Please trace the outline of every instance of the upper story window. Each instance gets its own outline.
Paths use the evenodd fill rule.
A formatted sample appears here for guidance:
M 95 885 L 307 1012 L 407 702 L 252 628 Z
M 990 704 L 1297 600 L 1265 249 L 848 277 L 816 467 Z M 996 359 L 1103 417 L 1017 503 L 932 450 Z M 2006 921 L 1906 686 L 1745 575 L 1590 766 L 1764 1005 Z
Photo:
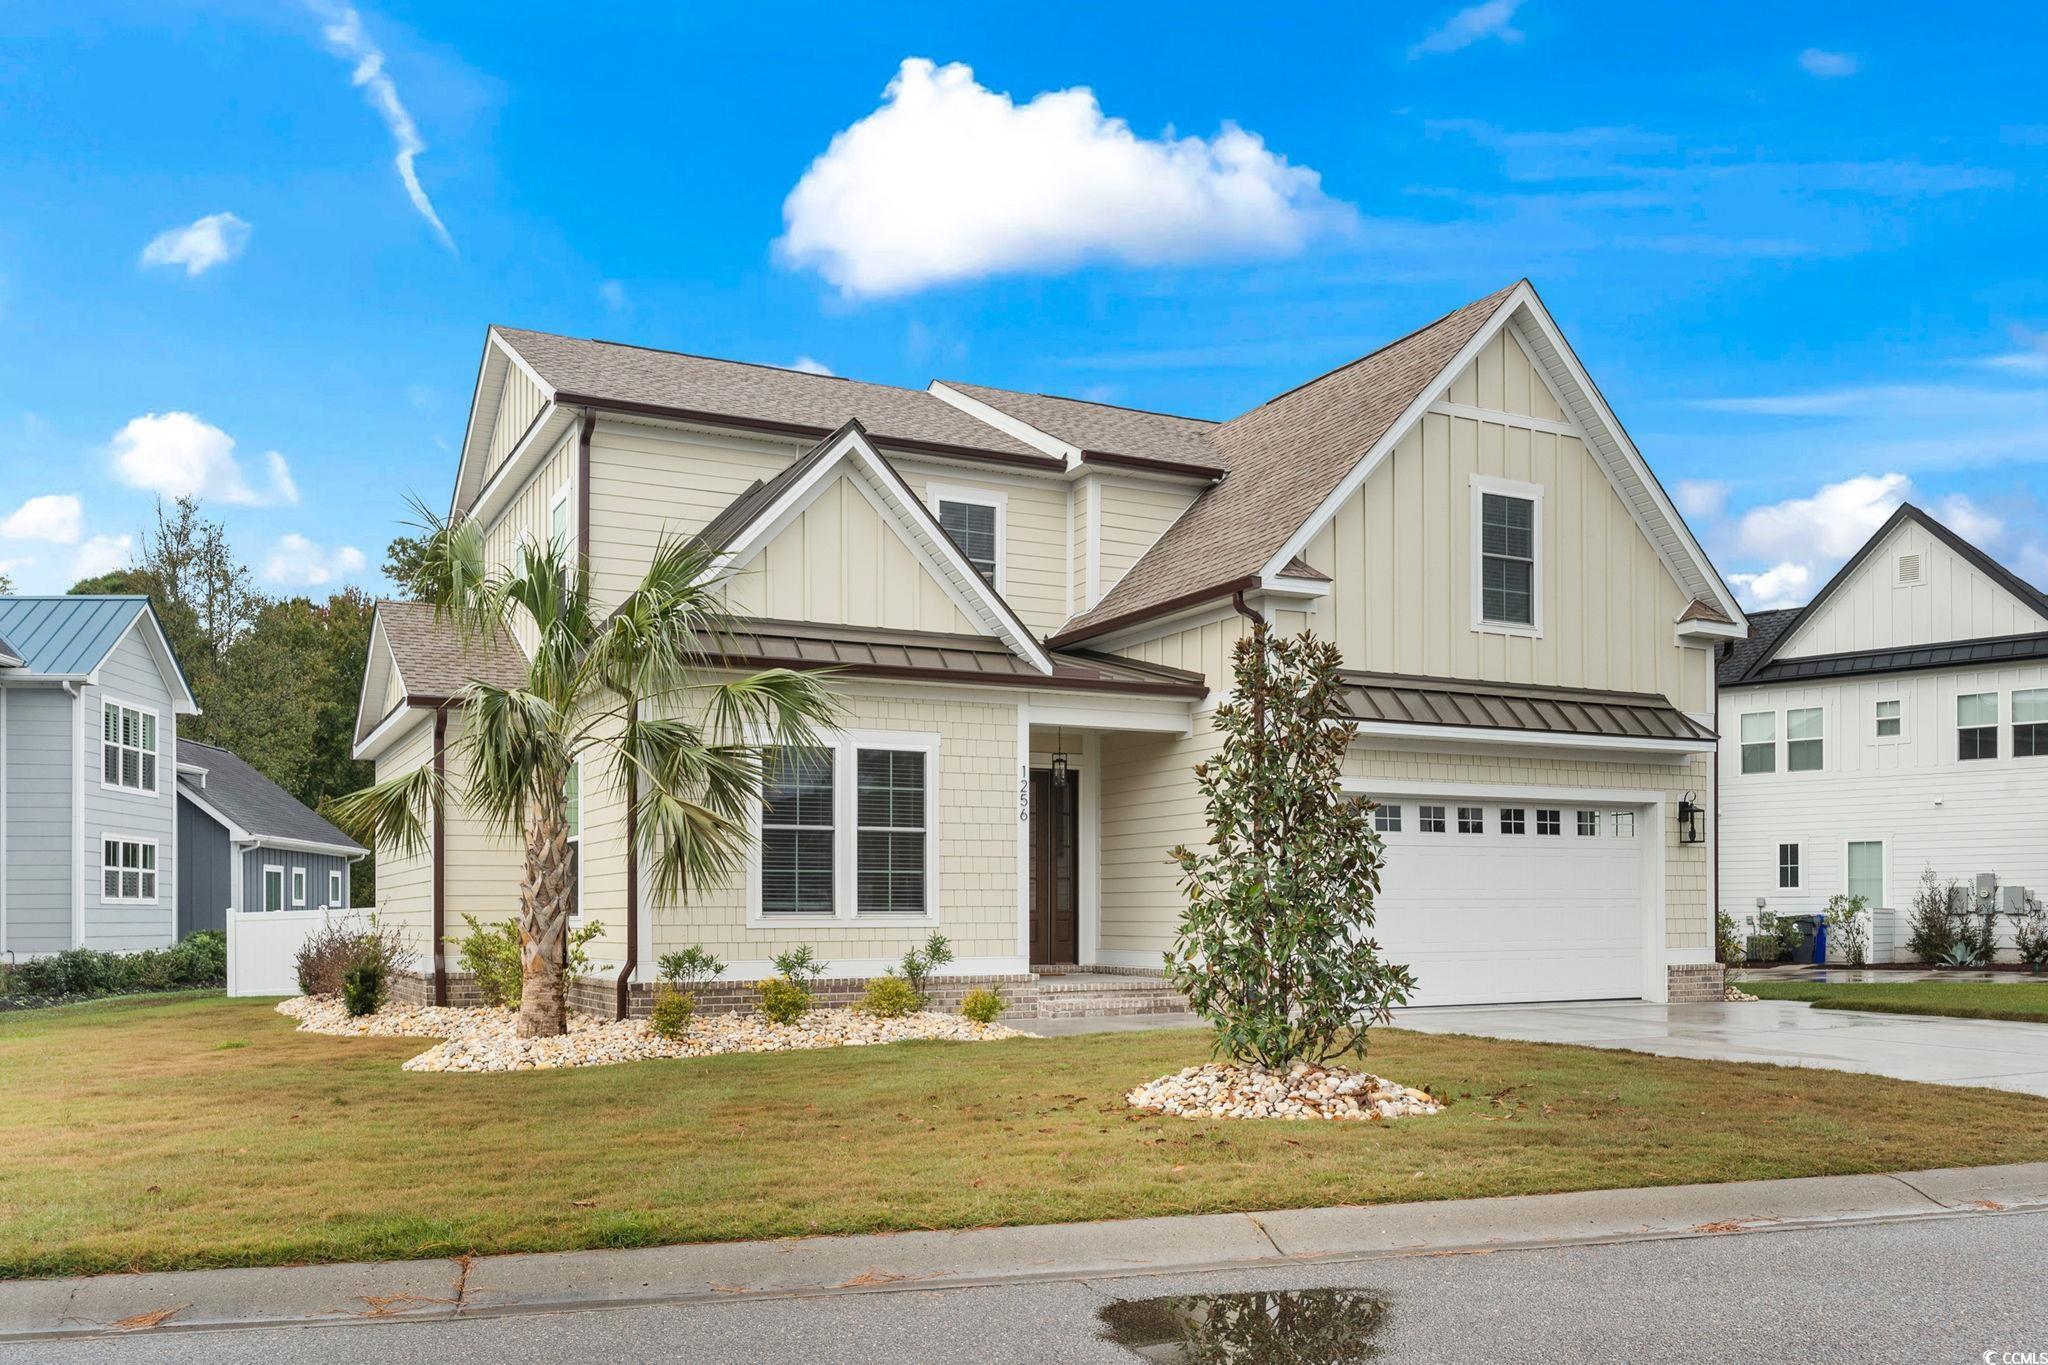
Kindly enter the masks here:
M 570 528 L 569 489 L 565 486 L 557 494 L 550 507 L 549 518 L 549 532 L 551 544 L 558 555 L 566 555 L 570 547 Z
M 571 891 L 570 920 L 580 922 L 581 906 L 580 863 L 582 811 L 581 791 L 583 764 L 579 757 L 571 766 L 565 782 L 565 813 L 568 830 L 568 866 Z
M 1477 627 L 1502 626 L 1533 631 L 1538 627 L 1537 610 L 1538 576 L 1536 555 L 1540 491 L 1536 486 L 1474 477 L 1479 561 L 1477 567 Z
M 2048 689 L 2015 690 L 2012 695 L 2013 753 L 2015 757 L 2048 756 Z
M 928 491 L 941 526 L 986 583 L 1001 592 L 1003 573 L 1002 555 L 1006 500 L 1002 494 L 982 490 L 934 485 Z
M 1958 761 L 1998 758 L 1998 694 L 1994 692 L 1958 695 L 1957 703 Z
M 1776 716 L 1774 712 L 1744 713 L 1740 720 L 1741 758 L 1741 771 L 1746 774 L 1775 772 L 1776 768 Z
M 1789 708 L 1786 713 L 1786 767 L 1788 772 L 1817 771 L 1823 767 L 1823 713 L 1821 708 Z
M 157 717 L 154 712 L 109 701 L 103 705 L 103 736 L 102 785 L 151 793 L 157 792 Z
M 1902 701 L 1898 699 L 1885 699 L 1875 702 L 1875 737 L 1881 740 L 1898 738 L 1902 736 L 1903 718 Z

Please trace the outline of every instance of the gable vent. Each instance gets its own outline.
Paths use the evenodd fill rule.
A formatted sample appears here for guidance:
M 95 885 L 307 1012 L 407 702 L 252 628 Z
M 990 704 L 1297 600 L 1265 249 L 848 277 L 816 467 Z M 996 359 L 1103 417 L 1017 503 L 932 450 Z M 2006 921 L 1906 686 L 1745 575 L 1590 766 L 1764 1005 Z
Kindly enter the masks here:
M 1916 552 L 1897 555 L 1895 562 L 1895 585 L 1899 587 L 1908 587 L 1920 585 L 1923 581 L 1923 564 L 1922 555 Z

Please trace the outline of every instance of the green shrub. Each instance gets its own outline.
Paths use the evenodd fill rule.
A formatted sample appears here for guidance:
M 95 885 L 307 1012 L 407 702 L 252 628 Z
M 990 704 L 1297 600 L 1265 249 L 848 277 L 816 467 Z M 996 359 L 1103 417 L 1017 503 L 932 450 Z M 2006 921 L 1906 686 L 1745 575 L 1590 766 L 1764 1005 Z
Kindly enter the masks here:
M 1743 964 L 1747 955 L 1746 945 L 1738 923 L 1733 915 L 1724 910 L 1717 914 L 1717 958 L 1723 965 L 1738 966 Z
M 934 930 L 922 946 L 908 949 L 901 960 L 901 972 L 918 999 L 918 1007 L 922 1008 L 929 998 L 929 980 L 931 973 L 953 961 L 954 955 L 947 938 Z
M 777 975 L 803 987 L 808 993 L 826 974 L 829 964 L 816 956 L 809 944 L 800 944 L 775 956 L 771 961 Z
M 363 957 L 348 967 L 343 977 L 341 995 L 346 1012 L 353 1017 L 362 1017 L 376 1012 L 382 1005 L 385 993 L 385 968 L 381 959 L 373 955 Z
M 226 934 L 221 930 L 204 930 L 192 932 L 167 952 L 173 963 L 174 984 L 180 986 L 224 986 L 226 974 Z
M 665 954 L 658 958 L 657 964 L 661 979 L 682 991 L 690 991 L 723 975 L 727 968 L 727 964 L 697 944 L 681 950 Z
M 759 1009 L 763 1016 L 776 1024 L 787 1025 L 797 1023 L 813 1006 L 813 996 L 809 989 L 785 975 L 758 981 L 756 988 L 759 995 Z
M 681 1039 L 687 1034 L 694 1011 L 694 1000 L 690 994 L 663 983 L 656 990 L 649 1019 L 649 1029 L 658 1037 L 672 1041 Z
M 912 985 L 910 981 L 900 976 L 886 975 L 869 981 L 861 1007 L 864 1012 L 882 1018 L 901 1018 L 922 1008 L 925 999 Z
M 76 999 L 130 992 L 221 986 L 225 984 L 225 936 L 215 930 L 192 934 L 173 947 L 123 954 L 80 948 L 16 962 L 0 980 L 0 988 L 7 996 L 25 1000 Z
M 486 927 L 472 913 L 463 914 L 469 932 L 460 939 L 451 938 L 446 941 L 456 948 L 462 968 L 472 974 L 484 1003 L 495 1008 L 515 1008 L 519 1003 L 523 981 L 519 926 L 516 917 Z M 570 932 L 568 939 L 568 973 L 573 977 L 587 970 L 591 963 L 584 946 L 603 931 L 602 922 L 593 922 Z
M 347 972 L 361 961 L 376 959 L 386 980 L 405 965 L 410 956 L 402 935 L 396 929 L 378 929 L 372 915 L 367 922 L 350 915 L 327 922 L 304 939 L 295 955 L 296 978 L 301 992 L 309 996 L 329 996 L 341 993 Z
M 2015 946 L 2021 963 L 2035 973 L 2048 966 L 2048 921 L 2042 914 L 2034 913 L 2016 919 Z
M 983 1025 L 993 1024 L 1007 1008 L 1007 1003 L 999 988 L 975 988 L 962 999 L 960 1013 L 972 1022 Z

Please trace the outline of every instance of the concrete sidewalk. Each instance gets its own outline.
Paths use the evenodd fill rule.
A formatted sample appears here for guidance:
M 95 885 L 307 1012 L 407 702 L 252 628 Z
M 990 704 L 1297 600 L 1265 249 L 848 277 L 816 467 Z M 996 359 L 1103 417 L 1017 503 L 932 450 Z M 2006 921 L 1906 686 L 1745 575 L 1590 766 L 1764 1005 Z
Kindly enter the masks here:
M 2048 1162 L 2024 1165 L 1404 1204 L 1036 1226 L 385 1263 L 125 1275 L 0 1283 L 0 1341 L 326 1323 L 431 1320 L 579 1309 L 1001 1284 L 1707 1236 L 1856 1223 L 2015 1214 L 2048 1209 Z

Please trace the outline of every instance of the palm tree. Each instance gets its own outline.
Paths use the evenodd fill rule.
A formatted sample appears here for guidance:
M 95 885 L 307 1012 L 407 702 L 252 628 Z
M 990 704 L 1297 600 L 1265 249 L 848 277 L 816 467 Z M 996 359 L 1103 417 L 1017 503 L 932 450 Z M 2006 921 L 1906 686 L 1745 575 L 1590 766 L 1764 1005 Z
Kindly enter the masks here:
M 450 793 L 429 764 L 338 799 L 333 812 L 356 837 L 414 854 L 426 847 L 425 816 L 451 794 L 490 828 L 525 842 L 519 909 L 522 974 L 519 1035 L 556 1035 L 566 1031 L 567 921 L 574 903 L 567 814 L 567 784 L 579 758 L 597 756 L 629 803 L 655 896 L 674 901 L 735 875 L 747 847 L 749 806 L 759 795 L 773 749 L 815 744 L 817 731 L 837 715 L 821 675 L 777 668 L 738 676 L 722 673 L 717 642 L 730 625 L 710 551 L 664 539 L 638 586 L 608 615 L 593 609 L 588 571 L 557 544 L 528 546 L 512 569 L 486 570 L 482 532 L 472 521 L 448 523 L 421 509 L 427 536 L 416 586 L 469 639 L 527 624 L 532 642 L 524 679 L 514 688 L 472 680 L 453 701 L 463 722 L 455 750 L 464 776 Z

